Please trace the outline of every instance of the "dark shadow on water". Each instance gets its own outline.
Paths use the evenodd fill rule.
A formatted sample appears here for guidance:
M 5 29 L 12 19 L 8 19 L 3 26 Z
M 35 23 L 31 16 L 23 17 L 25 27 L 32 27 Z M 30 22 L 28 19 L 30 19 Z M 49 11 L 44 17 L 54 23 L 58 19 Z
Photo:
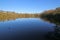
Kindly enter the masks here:
M 60 26 L 56 26 L 58 25 L 54 26 L 55 27 L 55 31 L 53 32 L 48 32 L 48 34 L 46 34 L 46 39 L 49 40 L 60 40 Z
M 56 25 L 52 27 L 54 27 L 54 32 L 48 32 L 45 36 L 46 39 L 49 40 L 60 40 L 60 20 L 58 20 L 59 18 L 56 20 L 51 19 L 49 18 L 45 18 L 47 19 L 42 18 L 44 21 L 55 24 Z

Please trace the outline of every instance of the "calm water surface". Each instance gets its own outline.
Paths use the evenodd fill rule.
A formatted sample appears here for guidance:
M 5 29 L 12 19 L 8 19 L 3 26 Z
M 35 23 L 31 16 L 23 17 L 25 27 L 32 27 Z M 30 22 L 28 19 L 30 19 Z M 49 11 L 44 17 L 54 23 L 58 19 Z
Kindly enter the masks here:
M 18 18 L 20 19 L 6 21 L 3 22 L 2 20 L 0 23 L 0 40 L 37 40 L 44 39 L 45 34 L 47 34 L 49 32 L 53 32 L 54 30 L 54 24 L 47 22 L 39 18 Z

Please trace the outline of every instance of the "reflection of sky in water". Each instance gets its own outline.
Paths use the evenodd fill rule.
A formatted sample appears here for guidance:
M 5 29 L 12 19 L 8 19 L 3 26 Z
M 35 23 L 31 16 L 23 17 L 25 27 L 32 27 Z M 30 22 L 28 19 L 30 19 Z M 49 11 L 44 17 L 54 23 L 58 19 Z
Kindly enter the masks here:
M 40 37 L 40 35 L 45 34 L 49 31 L 54 31 L 54 26 L 53 28 L 54 25 L 44 21 L 38 18 L 22 18 L 20 19 L 12 20 L 10 21 L 0 22 L 0 39 L 4 39 L 2 38 L 6 39 L 7 38 L 12 39 L 10 38 L 14 39 L 14 38 L 19 36 L 21 38 L 25 38 L 26 37 L 27 38 L 31 36 L 31 37 L 35 36 L 36 38 L 36 34 L 38 38 L 38 34 Z M 19 39 L 19 38 L 18 37 L 18 39 Z

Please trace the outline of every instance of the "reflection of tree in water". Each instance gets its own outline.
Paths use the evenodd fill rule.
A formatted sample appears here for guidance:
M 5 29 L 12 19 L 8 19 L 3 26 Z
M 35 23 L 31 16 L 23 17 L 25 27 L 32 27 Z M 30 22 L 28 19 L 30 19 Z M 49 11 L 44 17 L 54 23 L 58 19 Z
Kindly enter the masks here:
M 53 32 L 48 32 L 48 34 L 46 36 L 47 39 L 52 40 L 60 40 L 60 26 L 56 26 L 58 25 L 54 26 L 55 27 L 55 31 Z
M 60 26 L 55 26 L 55 35 L 57 39 L 60 39 Z
M 0 22 L 10 21 L 11 20 L 15 20 L 17 18 L 8 18 L 6 19 L 0 19 Z
M 43 20 L 50 22 L 48 23 L 53 23 L 57 26 L 53 26 L 55 30 L 54 32 L 48 32 L 48 34 L 46 36 L 47 39 L 52 40 L 56 40 L 54 39 L 59 40 L 60 40 L 60 21 L 56 20 L 51 19 L 53 20 L 51 20 L 45 19 Z

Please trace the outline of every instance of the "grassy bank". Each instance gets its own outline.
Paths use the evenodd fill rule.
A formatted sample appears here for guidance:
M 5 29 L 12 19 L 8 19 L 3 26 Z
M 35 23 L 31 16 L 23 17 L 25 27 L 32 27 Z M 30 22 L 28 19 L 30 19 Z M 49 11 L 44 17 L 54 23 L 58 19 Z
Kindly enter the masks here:
M 41 14 L 40 15 L 42 16 L 39 16 L 43 19 L 47 20 L 56 24 L 60 24 L 60 7 L 57 8 L 52 10 L 49 10 L 45 11 Z

